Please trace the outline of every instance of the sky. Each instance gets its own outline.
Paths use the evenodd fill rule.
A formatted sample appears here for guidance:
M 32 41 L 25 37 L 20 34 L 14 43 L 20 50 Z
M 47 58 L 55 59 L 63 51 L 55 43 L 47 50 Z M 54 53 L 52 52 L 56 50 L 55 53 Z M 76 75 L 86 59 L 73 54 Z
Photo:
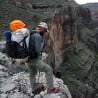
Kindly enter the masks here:
M 98 0 L 74 0 L 79 4 L 92 3 L 97 2 L 98 4 Z

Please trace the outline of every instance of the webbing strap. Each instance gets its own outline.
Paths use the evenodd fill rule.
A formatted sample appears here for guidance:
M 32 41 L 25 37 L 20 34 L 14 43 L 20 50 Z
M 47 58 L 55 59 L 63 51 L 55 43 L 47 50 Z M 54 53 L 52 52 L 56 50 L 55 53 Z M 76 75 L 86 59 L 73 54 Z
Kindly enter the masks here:
M 23 44 L 22 44 L 24 48 L 27 48 L 26 41 L 26 39 L 28 36 L 24 37 L 19 43 L 19 44 L 23 42 Z

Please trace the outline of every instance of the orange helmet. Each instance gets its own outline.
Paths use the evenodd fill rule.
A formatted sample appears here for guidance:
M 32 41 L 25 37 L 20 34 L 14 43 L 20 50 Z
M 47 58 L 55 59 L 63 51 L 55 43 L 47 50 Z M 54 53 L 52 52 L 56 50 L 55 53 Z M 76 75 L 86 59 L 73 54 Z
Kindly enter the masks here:
M 25 23 L 20 20 L 13 20 L 10 24 L 10 28 L 12 32 L 14 32 L 18 29 L 24 28 L 26 25 L 24 24 Z

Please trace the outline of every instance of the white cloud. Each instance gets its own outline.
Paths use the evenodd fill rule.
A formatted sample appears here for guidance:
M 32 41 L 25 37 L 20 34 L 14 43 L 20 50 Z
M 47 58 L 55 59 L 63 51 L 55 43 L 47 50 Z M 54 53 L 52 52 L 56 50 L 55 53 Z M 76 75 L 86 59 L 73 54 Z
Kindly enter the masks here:
M 98 2 L 98 0 L 74 0 L 79 4 L 91 3 Z

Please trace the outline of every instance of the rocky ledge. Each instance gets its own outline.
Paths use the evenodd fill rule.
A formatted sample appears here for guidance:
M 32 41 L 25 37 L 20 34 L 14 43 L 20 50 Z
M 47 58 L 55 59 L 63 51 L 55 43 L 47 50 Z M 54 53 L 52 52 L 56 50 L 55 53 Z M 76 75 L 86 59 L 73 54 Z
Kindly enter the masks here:
M 0 98 L 32 98 L 31 87 L 29 79 L 29 75 L 28 71 L 23 70 L 26 68 L 22 69 L 22 68 L 26 66 L 18 66 L 18 69 L 17 66 L 14 66 L 14 68 L 9 67 L 11 63 L 9 59 L 6 55 L 5 53 L 0 52 L 0 62 L 1 60 L 0 65 Z M 60 79 L 55 77 L 54 75 L 54 86 L 59 88 L 59 92 L 55 94 L 53 93 L 49 94 L 48 92 L 47 94 L 47 90 L 45 90 L 39 94 L 38 94 L 32 97 L 35 98 L 72 98 L 67 86 L 66 84 L 65 86 L 63 80 Z M 43 85 L 47 88 L 46 78 L 45 77 L 45 73 L 43 72 L 39 72 L 41 73 L 37 72 L 39 73 L 36 76 L 36 82 L 39 83 L 43 83 Z M 3 43 L 2 46 L 3 48 Z M 2 50 L 1 48 L 0 50 Z

